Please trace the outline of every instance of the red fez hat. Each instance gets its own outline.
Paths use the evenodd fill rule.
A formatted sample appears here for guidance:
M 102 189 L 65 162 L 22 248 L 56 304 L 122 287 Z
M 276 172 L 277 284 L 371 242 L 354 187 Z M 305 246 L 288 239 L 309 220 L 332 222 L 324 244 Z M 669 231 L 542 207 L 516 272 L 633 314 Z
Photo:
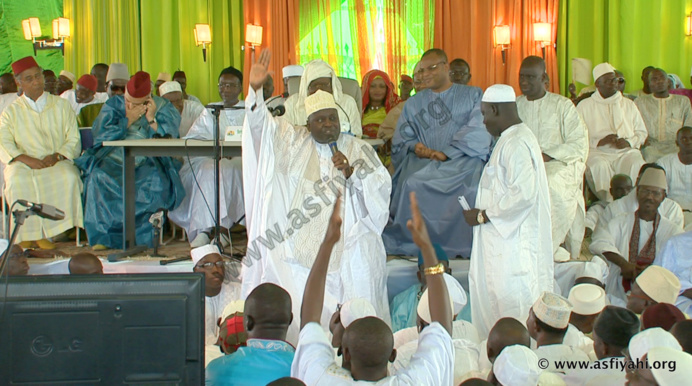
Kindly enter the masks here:
M 35 67 L 39 67 L 38 63 L 35 60 L 32 56 L 27 56 L 12 63 L 13 74 L 17 75 L 26 70 Z
M 128 95 L 134 98 L 141 98 L 148 97 L 151 92 L 151 84 L 150 75 L 146 72 L 140 71 L 135 73 L 132 77 L 128 82 L 126 88 Z
M 401 81 L 405 81 L 413 83 L 413 79 L 410 76 L 406 75 L 401 75 L 400 80 Z
M 96 92 L 98 84 L 98 82 L 97 78 L 93 75 L 89 74 L 84 74 L 86 75 L 81 76 L 77 83 L 77 84 L 90 90 L 93 92 Z
M 667 331 L 671 329 L 674 324 L 681 320 L 685 320 L 685 315 L 674 305 L 666 303 L 657 303 L 646 308 L 642 315 L 641 320 L 643 329 L 646 329 L 656 327 L 660 327 Z

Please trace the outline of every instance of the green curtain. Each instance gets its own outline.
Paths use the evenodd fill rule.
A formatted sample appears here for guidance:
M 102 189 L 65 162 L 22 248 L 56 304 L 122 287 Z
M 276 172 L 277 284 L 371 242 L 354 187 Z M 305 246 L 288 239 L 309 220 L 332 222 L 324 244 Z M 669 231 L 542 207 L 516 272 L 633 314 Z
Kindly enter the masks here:
M 24 57 L 34 55 L 32 43 L 24 39 L 21 20 L 31 17 L 39 17 L 42 35 L 52 39 L 52 20 L 62 16 L 63 0 L 33 0 L 29 1 L 9 0 L 0 0 L 0 75 L 11 71 L 11 63 Z M 35 58 L 44 69 L 51 69 L 57 73 L 63 69 L 63 58 L 60 50 L 39 50 Z
M 105 63 L 122 62 L 127 64 L 131 74 L 140 69 L 149 72 L 154 80 L 160 72 L 172 73 L 180 69 L 186 72 L 188 93 L 197 96 L 205 103 L 219 99 L 216 85 L 218 75 L 223 68 L 233 65 L 242 71 L 243 58 L 241 48 L 244 42 L 242 0 L 64 0 L 64 14 L 73 24 L 73 36 L 66 46 L 65 67 L 79 76 L 88 72 L 95 63 L 101 62 Z M 196 23 L 210 24 L 212 31 L 212 42 L 207 51 L 207 62 L 203 61 L 202 48 L 195 46 L 193 30 Z
M 339 76 L 360 80 L 365 73 L 372 69 L 381 69 L 389 73 L 396 84 L 400 73 L 411 73 L 416 61 L 425 50 L 431 48 L 433 36 L 432 32 L 434 2 L 429 0 L 315 0 L 300 4 L 299 35 L 299 63 L 305 63 L 314 59 L 321 59 L 330 63 Z M 396 36 L 396 44 L 392 44 L 392 36 Z
M 645 67 L 651 65 L 662 68 L 668 72 L 677 74 L 687 85 L 692 59 L 692 37 L 685 36 L 685 19 L 692 10 L 692 0 L 561 0 L 558 30 L 558 57 L 561 85 L 561 90 L 565 93 L 572 78 L 571 59 L 577 57 L 590 59 L 593 65 L 607 61 L 623 73 L 627 81 L 626 92 L 642 89 L 641 70 Z M 577 88 L 581 88 L 585 85 L 577 84 Z

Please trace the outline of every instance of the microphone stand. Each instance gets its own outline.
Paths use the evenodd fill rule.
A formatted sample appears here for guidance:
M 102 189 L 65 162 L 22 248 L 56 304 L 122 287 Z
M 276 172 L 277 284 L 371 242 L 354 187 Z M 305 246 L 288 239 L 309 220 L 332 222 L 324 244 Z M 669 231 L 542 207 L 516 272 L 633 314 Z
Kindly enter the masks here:
M 223 108 L 223 105 L 214 105 L 212 111 L 215 118 L 216 126 L 214 132 L 214 157 L 215 161 L 214 166 L 215 190 L 215 236 L 216 244 L 220 251 L 223 251 L 220 235 L 220 157 L 220 143 L 219 139 L 220 121 L 220 113 Z
M 0 267 L 0 277 L 4 274 L 4 270 L 8 264 L 8 260 L 10 251 L 15 242 L 19 230 L 24 223 L 27 218 L 31 216 L 36 214 L 33 210 L 29 209 L 24 211 L 18 209 L 11 213 L 14 216 L 15 226 L 12 232 L 7 248 L 3 253 L 0 259 L 2 263 Z

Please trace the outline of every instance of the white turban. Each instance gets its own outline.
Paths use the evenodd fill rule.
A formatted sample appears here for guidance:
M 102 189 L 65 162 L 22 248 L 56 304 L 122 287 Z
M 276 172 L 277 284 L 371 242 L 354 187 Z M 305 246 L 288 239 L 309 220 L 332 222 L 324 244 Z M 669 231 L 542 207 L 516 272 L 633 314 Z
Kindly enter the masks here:
M 180 84 L 176 81 L 170 81 L 162 84 L 159 89 L 160 95 L 163 96 L 169 93 L 174 92 L 181 92 L 182 94 L 182 89 Z

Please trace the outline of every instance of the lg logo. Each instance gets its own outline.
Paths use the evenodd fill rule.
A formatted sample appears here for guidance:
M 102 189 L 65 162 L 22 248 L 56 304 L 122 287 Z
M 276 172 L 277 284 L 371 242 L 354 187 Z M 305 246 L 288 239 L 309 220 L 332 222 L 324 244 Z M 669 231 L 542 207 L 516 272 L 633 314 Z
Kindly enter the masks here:
M 38 357 L 45 357 L 51 354 L 54 350 L 55 346 L 50 338 L 44 335 L 41 335 L 33 339 L 30 350 L 31 350 L 32 354 Z M 58 344 L 63 349 L 58 349 L 58 352 L 82 352 L 83 341 L 78 338 L 74 338 L 62 344 Z

